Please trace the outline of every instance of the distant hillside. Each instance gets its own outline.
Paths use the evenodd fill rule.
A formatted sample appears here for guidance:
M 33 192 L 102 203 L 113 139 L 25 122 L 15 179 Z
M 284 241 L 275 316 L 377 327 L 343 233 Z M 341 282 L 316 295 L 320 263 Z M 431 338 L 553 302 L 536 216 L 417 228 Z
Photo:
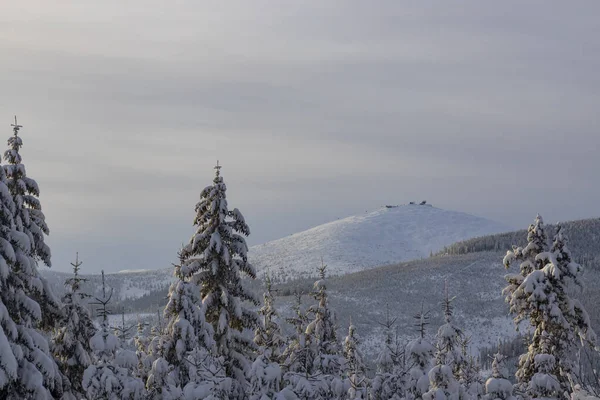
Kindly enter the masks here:
M 445 210 L 425 205 L 405 205 L 391 208 L 382 208 L 375 211 L 334 221 L 290 236 L 250 248 L 249 258 L 259 272 L 269 271 L 281 280 L 313 276 L 317 267 L 323 259 L 332 275 L 339 275 L 404 261 L 424 258 L 457 241 L 478 236 L 507 231 L 507 227 L 499 223 L 482 218 L 459 212 Z
M 466 333 L 476 338 L 471 344 L 473 352 L 484 347 L 495 346 L 498 338 L 517 335 L 501 293 L 506 272 L 501 263 L 506 250 L 514 244 L 523 246 L 526 242 L 524 230 L 505 234 L 485 236 L 447 246 L 441 255 L 386 266 L 376 267 L 353 273 L 328 278 L 331 304 L 337 311 L 340 339 L 344 334 L 351 317 L 363 339 L 364 350 L 371 354 L 377 351 L 375 343 L 379 343 L 382 331 L 377 322 L 384 320 L 386 307 L 397 321 L 399 339 L 403 341 L 415 336 L 412 316 L 423 305 L 426 310 L 432 310 L 432 318 L 428 333 L 434 335 L 441 321 L 440 303 L 442 299 L 444 281 L 448 279 L 451 295 L 458 296 L 455 302 L 457 323 L 464 328 Z M 154 271 L 132 272 L 106 275 L 108 286 L 115 288 L 115 300 L 113 310 L 118 311 L 123 307 L 130 313 L 148 312 L 153 313 L 166 303 L 167 288 L 172 279 L 172 268 Z M 600 251 L 600 219 L 565 222 L 564 227 L 570 238 L 570 247 L 575 258 L 587 260 L 585 274 L 586 291 L 579 296 L 591 315 L 593 326 L 600 331 L 600 269 L 597 262 Z M 296 290 L 310 293 L 314 278 L 301 278 L 277 283 L 276 288 L 279 294 L 275 304 L 283 317 L 290 315 L 294 299 L 291 294 Z M 53 286 L 62 288 L 62 283 L 69 274 L 53 273 L 44 269 L 44 276 L 53 279 Z M 84 288 L 91 293 L 98 293 L 100 276 L 94 274 Z M 260 280 L 245 282 L 257 293 L 261 293 L 262 289 Z M 304 306 L 312 304 L 314 300 L 304 295 Z M 554 227 L 548 226 L 549 234 L 553 232 Z
M 167 294 L 167 290 L 173 280 L 173 268 L 166 268 L 157 270 L 127 271 L 105 274 L 106 286 L 113 291 L 112 308 L 114 312 L 119 311 L 123 308 L 127 310 L 144 311 L 153 311 L 166 304 L 165 298 Z M 61 296 L 65 293 L 64 281 L 73 274 L 53 271 L 46 268 L 40 268 L 41 275 L 46 278 L 57 295 Z M 97 274 L 89 275 L 81 275 L 88 280 L 82 286 L 84 291 L 94 296 L 101 296 L 101 275 Z
M 595 218 L 565 222 L 560 224 L 567 235 L 569 239 L 569 247 L 572 251 L 577 261 L 590 267 L 600 269 L 600 218 Z M 444 247 L 437 255 L 456 255 L 487 251 L 501 251 L 505 252 L 511 249 L 512 245 L 521 245 L 526 243 L 527 230 L 523 229 L 518 231 L 491 235 L 479 237 L 457 242 L 449 246 Z M 548 240 L 551 242 L 557 229 L 557 225 L 546 224 Z
M 506 284 L 504 277 L 507 272 L 502 264 L 503 257 L 512 244 L 525 246 L 526 242 L 523 230 L 515 233 L 488 236 L 448 246 L 446 254 L 329 278 L 328 283 L 331 293 L 331 302 L 337 313 L 341 334 L 351 318 L 364 339 L 364 349 L 368 354 L 377 350 L 373 345 L 382 334 L 381 328 L 376 322 L 384 319 L 386 306 L 390 309 L 391 315 L 398 318 L 397 323 L 399 337 L 402 342 L 415 336 L 413 316 L 423 304 L 425 310 L 433 310 L 429 334 L 433 335 L 442 322 L 440 305 L 443 295 L 444 280 L 448 280 L 451 295 L 455 296 L 456 322 L 474 339 L 471 344 L 473 350 L 495 346 L 499 337 L 507 338 L 517 335 L 501 292 Z M 570 238 L 570 247 L 575 259 L 587 260 L 585 265 L 584 291 L 573 294 L 580 299 L 590 314 L 593 327 L 600 333 L 600 268 L 597 262 L 600 251 L 600 219 L 568 222 L 563 225 Z M 277 285 L 281 293 L 286 295 L 296 290 L 309 291 L 311 282 L 307 279 Z M 293 302 L 293 296 L 283 296 L 278 299 L 278 306 L 287 312 Z M 549 234 L 553 233 L 554 227 L 549 227 Z M 306 297 L 308 305 L 313 300 Z

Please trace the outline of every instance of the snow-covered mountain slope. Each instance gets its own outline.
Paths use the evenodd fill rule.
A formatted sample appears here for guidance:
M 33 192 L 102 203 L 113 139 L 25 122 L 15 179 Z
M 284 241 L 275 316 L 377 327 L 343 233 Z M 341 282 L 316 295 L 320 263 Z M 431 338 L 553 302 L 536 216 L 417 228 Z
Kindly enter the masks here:
M 125 304 L 148 295 L 163 292 L 168 288 L 173 280 L 173 268 L 163 268 L 165 269 L 151 270 L 123 271 L 105 274 L 105 281 L 108 289 L 113 291 L 113 304 L 121 303 Z M 64 283 L 66 279 L 71 277 L 72 273 L 57 272 L 44 268 L 40 268 L 41 275 L 46 278 L 57 295 L 62 296 L 65 291 Z M 101 275 L 97 274 L 82 276 L 88 280 L 83 285 L 83 290 L 93 296 L 101 296 Z M 161 302 L 158 299 L 151 301 L 157 304 Z
M 459 212 L 445 210 L 426 205 L 405 205 L 392 208 L 382 208 L 375 211 L 330 222 L 284 238 L 250 248 L 249 258 L 260 273 L 269 270 L 271 274 L 279 278 L 293 278 L 314 276 L 316 268 L 321 262 L 321 257 L 328 266 L 328 271 L 334 276 L 363 270 L 379 266 L 426 257 L 455 242 L 469 238 L 507 231 L 511 230 L 497 222 Z
M 328 283 L 331 304 L 338 317 L 339 337 L 343 337 L 351 317 L 363 339 L 363 350 L 371 356 L 377 351 L 383 332 L 377 321 L 384 320 L 387 306 L 392 318 L 397 318 L 399 340 L 403 341 L 415 337 L 412 315 L 423 306 L 425 310 L 431 310 L 431 324 L 427 333 L 432 336 L 442 322 L 440 304 L 443 294 L 444 280 L 448 280 L 451 296 L 456 295 L 455 308 L 456 323 L 472 338 L 472 350 L 495 345 L 499 336 L 507 338 L 516 334 L 501 293 L 505 283 L 503 276 L 507 273 L 502 265 L 503 257 L 513 244 L 522 245 L 526 243 L 526 231 L 486 236 L 449 246 L 446 250 L 447 254 L 374 268 L 329 278 Z M 172 279 L 172 267 L 163 270 L 106 274 L 107 285 L 115 290 L 112 309 L 116 314 L 124 307 L 126 312 L 155 314 L 160 307 L 166 304 L 166 290 Z M 589 312 L 594 328 L 600 328 L 600 268 L 600 218 L 563 223 L 562 227 L 570 239 L 569 246 L 576 260 L 582 262 L 585 272 L 585 293 L 579 297 Z M 290 316 L 295 299 L 292 294 L 296 289 L 308 294 L 312 289 L 314 278 L 275 283 L 278 295 L 275 305 L 283 317 Z M 63 290 L 63 281 L 71 274 L 57 273 L 41 269 L 56 290 Z M 83 290 L 98 295 L 100 287 L 100 275 L 91 275 Z M 259 279 L 244 282 L 259 296 L 263 288 Z M 303 298 L 304 307 L 314 304 L 314 300 L 306 294 Z M 547 236 L 551 237 L 557 228 L 547 225 Z

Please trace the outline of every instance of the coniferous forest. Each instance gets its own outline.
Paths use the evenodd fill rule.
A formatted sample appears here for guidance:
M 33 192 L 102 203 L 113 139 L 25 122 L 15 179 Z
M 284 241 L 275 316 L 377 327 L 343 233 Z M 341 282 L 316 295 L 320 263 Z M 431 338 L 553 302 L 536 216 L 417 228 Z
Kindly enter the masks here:
M 249 261 L 246 240 L 252 229 L 233 200 L 228 198 L 221 164 L 215 167 L 213 181 L 200 192 L 200 201 L 193 206 L 195 232 L 181 248 L 172 250 L 179 260 L 173 268 L 174 281 L 168 290 L 166 306 L 156 325 L 147 327 L 145 323 L 111 325 L 109 318 L 114 306 L 113 292 L 102 277 L 101 295 L 84 292 L 83 261 L 74 256 L 72 275 L 65 281 L 66 293 L 58 299 L 39 270 L 51 266 L 51 250 L 45 242 L 50 230 L 45 221 L 38 184 L 27 172 L 21 156 L 21 127 L 15 119 L 0 173 L 0 399 L 71 400 L 79 399 L 168 400 L 229 399 L 249 400 L 342 399 L 410 400 L 581 399 L 600 396 L 600 380 L 597 359 L 598 342 L 588 312 L 574 294 L 583 289 L 583 261 L 569 250 L 568 237 L 560 226 L 548 228 L 538 214 L 527 230 L 512 236 L 500 236 L 488 243 L 467 241 L 445 249 L 445 253 L 457 253 L 475 245 L 498 250 L 500 241 L 516 240 L 502 261 L 507 271 L 504 291 L 505 306 L 522 334 L 517 343 L 508 339 L 479 357 L 469 352 L 469 338 L 455 321 L 455 297 L 461 293 L 450 293 L 447 283 L 439 301 L 444 323 L 430 328 L 430 310 L 423 309 L 414 316 L 415 328 L 411 342 L 398 342 L 394 315 L 388 311 L 376 358 L 367 360 L 361 349 L 361 331 L 351 322 L 341 325 L 329 300 L 327 263 L 315 266 L 319 274 L 310 290 L 295 291 L 296 301 L 291 317 L 284 318 L 279 314 L 277 281 L 265 274 L 262 294 L 254 293 L 246 283 L 260 278 Z

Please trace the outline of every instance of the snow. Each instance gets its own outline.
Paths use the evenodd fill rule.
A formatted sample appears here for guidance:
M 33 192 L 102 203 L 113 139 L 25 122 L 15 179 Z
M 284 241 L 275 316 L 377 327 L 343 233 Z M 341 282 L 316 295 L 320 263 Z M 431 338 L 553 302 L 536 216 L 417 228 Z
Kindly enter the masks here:
M 140 273 L 154 271 L 150 269 L 124 269 L 117 272 L 117 273 L 121 274 Z
M 277 276 L 279 269 L 283 270 L 288 277 L 309 276 L 314 275 L 317 267 L 321 264 L 321 256 L 328 267 L 329 274 L 337 275 L 360 271 L 378 266 L 427 257 L 446 246 L 465 239 L 511 230 L 497 222 L 459 212 L 415 205 L 406 205 L 393 208 L 382 208 L 375 211 L 334 221 L 284 238 L 253 247 L 249 250 L 249 260 L 260 273 L 272 268 L 270 273 Z

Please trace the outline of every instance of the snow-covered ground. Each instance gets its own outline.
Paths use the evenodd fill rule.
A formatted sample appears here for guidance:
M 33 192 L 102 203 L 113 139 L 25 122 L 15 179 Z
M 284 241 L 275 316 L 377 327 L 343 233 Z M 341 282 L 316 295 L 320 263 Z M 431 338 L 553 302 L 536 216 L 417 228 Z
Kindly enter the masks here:
M 334 276 L 363 270 L 378 266 L 427 257 L 446 246 L 461 240 L 500 232 L 511 231 L 508 227 L 493 221 L 460 212 L 444 210 L 426 205 L 405 205 L 393 208 L 382 208 L 375 211 L 330 222 L 284 238 L 250 248 L 249 258 L 260 273 L 268 270 L 275 276 L 283 275 L 288 278 L 313 276 L 322 259 L 328 266 L 328 272 Z

